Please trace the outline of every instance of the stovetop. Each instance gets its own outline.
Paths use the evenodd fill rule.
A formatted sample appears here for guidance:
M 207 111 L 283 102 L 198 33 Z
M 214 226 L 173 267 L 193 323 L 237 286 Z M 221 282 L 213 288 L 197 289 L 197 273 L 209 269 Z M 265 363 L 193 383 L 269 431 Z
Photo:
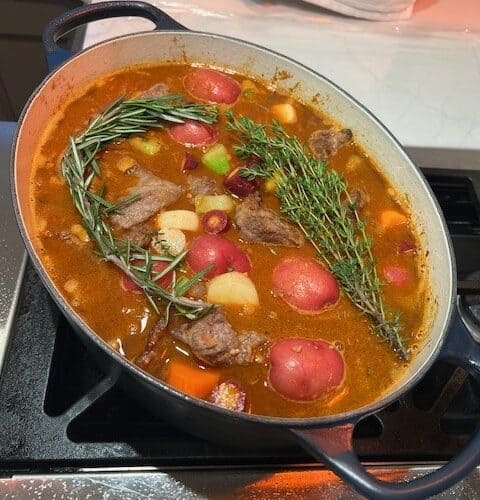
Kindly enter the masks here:
M 11 478 L 28 477 L 32 488 L 44 484 L 47 477 L 71 479 L 70 488 L 79 487 L 76 481 L 87 472 L 94 473 L 104 486 L 113 478 L 97 475 L 102 471 L 134 471 L 136 484 L 145 485 L 142 471 L 176 470 L 185 485 L 185 472 L 209 469 L 218 484 L 244 488 L 252 482 L 263 485 L 272 494 L 258 470 L 268 470 L 268 478 L 280 474 L 292 474 L 301 469 L 305 488 L 305 469 L 310 470 L 310 486 L 317 486 L 325 479 L 317 474 L 331 474 L 312 467 L 316 462 L 299 447 L 282 451 L 256 451 L 222 448 L 185 434 L 137 405 L 120 387 L 110 385 L 89 356 L 68 323 L 53 303 L 31 265 L 27 263 L 21 285 L 15 317 L 5 323 L 11 335 L 0 380 L 0 491 L 13 492 Z M 410 475 L 414 465 L 436 463 L 448 459 L 464 445 L 480 418 L 480 386 L 461 369 L 438 361 L 423 380 L 407 395 L 383 411 L 360 422 L 355 430 L 354 445 L 363 461 L 376 465 L 397 466 L 408 463 Z M 444 211 L 454 243 L 459 277 L 464 278 L 480 268 L 480 221 L 480 172 L 425 168 L 425 173 Z M 219 471 L 236 471 L 228 480 Z M 21 257 L 16 252 L 18 270 L 22 270 Z M 128 497 L 133 487 L 130 483 L 123 493 Z M 179 490 L 172 489 L 165 497 L 176 496 Z M 292 475 L 283 480 L 292 487 Z M 177 484 L 169 474 L 169 486 Z M 340 485 L 328 475 L 331 484 Z M 206 483 L 196 489 L 208 489 Z M 239 471 L 246 471 L 240 480 Z M 262 498 L 257 489 L 255 498 Z

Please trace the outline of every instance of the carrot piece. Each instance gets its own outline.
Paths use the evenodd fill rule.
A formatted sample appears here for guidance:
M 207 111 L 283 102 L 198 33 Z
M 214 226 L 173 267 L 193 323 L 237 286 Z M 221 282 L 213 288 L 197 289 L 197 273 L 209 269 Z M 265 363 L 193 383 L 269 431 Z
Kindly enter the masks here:
M 397 211 L 393 210 L 386 210 L 380 214 L 380 223 L 384 229 L 391 229 L 399 225 L 403 224 L 407 221 L 407 217 L 403 214 Z
M 176 389 L 189 395 L 194 397 L 201 398 L 207 397 L 218 383 L 220 378 L 220 371 L 213 368 L 201 369 L 190 364 L 182 360 L 174 359 L 169 363 L 169 369 L 166 381 L 170 385 Z

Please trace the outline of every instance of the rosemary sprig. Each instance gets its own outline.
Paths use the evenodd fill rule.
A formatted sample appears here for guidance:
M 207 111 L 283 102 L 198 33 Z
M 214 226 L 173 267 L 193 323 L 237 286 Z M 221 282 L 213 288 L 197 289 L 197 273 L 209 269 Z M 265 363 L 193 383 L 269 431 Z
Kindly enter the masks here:
M 409 356 L 405 342 L 401 335 L 401 325 L 398 313 L 387 310 L 383 303 L 380 283 L 371 249 L 372 242 L 349 194 L 345 180 L 336 172 L 327 168 L 327 163 L 310 155 L 296 137 L 289 136 L 276 121 L 270 127 L 257 123 L 246 117 L 235 117 L 231 111 L 227 113 L 227 123 L 230 130 L 238 134 L 243 144 L 235 147 L 236 154 L 241 158 L 256 157 L 260 163 L 247 169 L 244 174 L 250 177 L 275 178 L 277 183 L 276 193 L 283 213 L 299 227 L 338 280 L 344 292 L 358 309 L 372 320 L 373 329 L 378 336 L 389 344 L 399 357 L 407 360 Z
M 192 278 L 177 280 L 176 271 L 181 265 L 186 251 L 175 257 L 170 255 L 153 255 L 150 251 L 134 245 L 130 240 L 117 238 L 107 222 L 107 215 L 119 211 L 135 197 L 115 205 L 104 199 L 105 185 L 95 192 L 91 183 L 102 174 L 95 156 L 112 141 L 134 134 L 142 133 L 153 127 L 160 128 L 169 123 L 182 123 L 186 120 L 195 120 L 211 124 L 217 120 L 218 110 L 212 106 L 184 103 L 180 96 L 175 95 L 151 99 L 117 100 L 102 113 L 95 117 L 81 134 L 70 138 L 69 145 L 61 161 L 61 171 L 68 184 L 73 203 L 81 218 L 84 226 L 97 247 L 98 252 L 102 257 L 116 265 L 143 289 L 152 308 L 159 314 L 158 301 L 164 305 L 163 315 L 167 323 L 172 307 L 181 315 L 194 320 L 212 308 L 210 304 L 183 297 L 190 287 L 204 276 L 208 269 L 196 274 Z M 168 291 L 161 287 L 156 282 L 173 270 L 173 283 Z M 166 261 L 167 265 L 160 273 L 154 270 L 155 261 Z

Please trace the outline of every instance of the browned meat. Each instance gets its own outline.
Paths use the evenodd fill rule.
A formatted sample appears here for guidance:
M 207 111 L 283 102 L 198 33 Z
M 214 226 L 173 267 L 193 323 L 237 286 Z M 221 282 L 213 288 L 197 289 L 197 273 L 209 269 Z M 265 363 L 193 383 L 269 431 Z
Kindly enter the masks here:
M 159 319 L 152 329 L 149 334 L 146 345 L 142 353 L 135 359 L 135 363 L 141 368 L 145 368 L 152 360 L 154 356 L 154 350 L 159 341 L 165 333 L 165 322 L 163 319 Z
M 205 297 L 206 293 L 206 287 L 203 283 L 199 282 L 195 282 L 190 288 L 187 293 L 188 296 L 194 299 L 202 299 Z
M 187 175 L 188 189 L 194 199 L 198 195 L 211 195 L 215 194 L 216 190 L 216 185 L 215 181 L 205 176 L 199 176 Z
M 259 193 L 253 193 L 246 198 L 241 204 L 237 206 L 235 217 L 235 221 L 240 230 L 240 235 L 246 242 L 254 242 L 292 247 L 299 247 L 303 245 L 304 239 L 300 231 L 288 223 L 274 212 L 263 207 L 261 203 L 261 199 Z
M 146 98 L 144 99 L 162 97 L 168 95 L 169 91 L 168 86 L 164 83 L 157 83 L 148 89 L 144 92 L 140 94 L 139 98 Z
M 366 204 L 370 201 L 369 197 L 367 193 L 361 189 L 353 189 L 350 193 L 350 200 L 354 206 L 357 211 L 359 211 L 364 208 Z
M 180 196 L 182 192 L 182 187 L 171 182 L 157 177 L 148 171 L 137 166 L 133 172 L 139 179 L 137 185 L 129 190 L 128 197 L 134 196 L 138 196 L 138 198 L 121 209 L 121 213 L 115 214 L 110 217 L 112 224 L 119 229 L 128 229 L 147 220 L 152 216 L 169 205 L 175 202 Z
M 308 141 L 309 146 L 316 157 L 322 159 L 326 159 L 333 154 L 343 145 L 351 141 L 353 136 L 350 129 L 343 129 L 339 131 L 332 130 L 317 130 L 312 133 Z
M 267 341 L 267 336 L 257 332 L 246 332 L 237 334 L 228 322 L 220 308 L 216 307 L 204 317 L 192 323 L 184 324 L 172 332 L 174 338 L 183 342 L 189 346 L 196 357 L 207 364 L 215 366 L 248 365 L 253 361 L 254 350 Z
M 141 224 L 134 226 L 126 232 L 125 237 L 129 239 L 131 242 L 140 247 L 146 247 L 149 245 L 152 238 L 152 229 L 146 224 Z

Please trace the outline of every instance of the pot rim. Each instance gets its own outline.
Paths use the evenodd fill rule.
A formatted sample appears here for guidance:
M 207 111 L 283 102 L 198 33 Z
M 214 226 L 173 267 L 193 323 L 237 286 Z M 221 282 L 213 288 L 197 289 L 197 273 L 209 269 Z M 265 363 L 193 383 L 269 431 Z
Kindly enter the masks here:
M 116 362 L 135 376 L 140 378 L 145 382 L 156 385 L 162 390 L 197 407 L 222 414 L 227 417 L 251 423 L 266 424 L 270 426 L 295 428 L 332 427 L 348 422 L 355 422 L 386 407 L 398 399 L 418 382 L 435 361 L 443 345 L 448 327 L 450 324 L 455 304 L 456 288 L 456 267 L 452 243 L 443 214 L 430 186 L 420 170 L 409 157 L 397 139 L 383 123 L 368 109 L 347 92 L 331 80 L 305 65 L 289 57 L 257 44 L 233 37 L 208 32 L 178 29 L 180 30 L 152 30 L 123 35 L 99 42 L 73 55 L 47 75 L 31 94 L 20 115 L 12 146 L 10 165 L 10 178 L 11 192 L 15 215 L 23 241 L 37 273 L 62 313 L 75 324 L 78 330 L 89 336 L 94 343 L 108 355 L 112 356 Z M 68 303 L 59 292 L 43 266 L 25 227 L 20 211 L 16 191 L 16 156 L 20 134 L 25 124 L 25 119 L 32 104 L 48 82 L 56 77 L 66 65 L 75 64 L 76 58 L 85 57 L 98 48 L 118 41 L 137 37 L 163 35 L 211 37 L 237 43 L 297 66 L 304 71 L 310 72 L 316 78 L 326 82 L 353 105 L 365 113 L 392 142 L 392 147 L 396 147 L 416 174 L 418 182 L 423 184 L 439 216 L 443 236 L 447 243 L 448 255 L 452 274 L 450 298 L 439 337 L 426 360 L 405 382 L 394 391 L 388 392 L 381 398 L 365 406 L 337 414 L 318 417 L 297 418 L 277 417 L 257 414 L 241 413 L 225 409 L 207 401 L 192 397 L 171 387 L 165 382 L 149 374 L 121 355 L 89 327 L 81 317 Z

